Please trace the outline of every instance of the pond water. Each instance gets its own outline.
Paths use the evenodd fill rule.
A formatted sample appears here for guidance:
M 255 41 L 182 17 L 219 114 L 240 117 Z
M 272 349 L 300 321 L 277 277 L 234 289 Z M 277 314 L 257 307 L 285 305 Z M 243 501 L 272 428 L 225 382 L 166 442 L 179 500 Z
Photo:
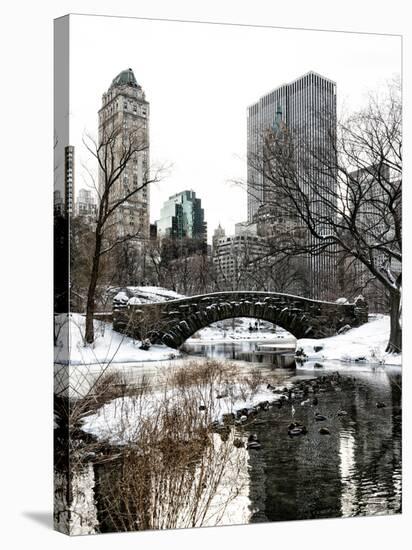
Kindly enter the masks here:
M 294 357 L 296 340 L 292 337 L 283 337 L 272 341 L 268 340 L 244 340 L 216 342 L 205 342 L 188 340 L 180 349 L 192 356 L 231 360 L 245 361 L 251 364 L 263 364 L 283 368 L 294 368 L 295 364 Z
M 239 497 L 243 504 L 247 496 L 245 521 L 249 523 L 302 519 L 390 514 L 401 513 L 402 478 L 401 473 L 401 436 L 402 432 L 401 369 L 377 368 L 365 365 L 353 367 L 337 363 L 331 368 L 318 369 L 302 366 L 296 369 L 293 358 L 294 342 L 266 341 L 209 342 L 189 342 L 183 347 L 188 356 L 183 362 L 194 358 L 199 361 L 204 357 L 234 361 L 242 372 L 257 368 L 277 384 L 298 387 L 312 387 L 316 378 L 315 391 L 261 412 L 244 426 L 234 426 L 239 437 L 244 439 L 254 433 L 261 445 L 261 449 L 246 451 L 245 475 L 247 479 L 246 489 Z M 307 434 L 296 437 L 288 436 L 288 427 L 292 421 L 306 425 Z M 77 529 L 80 533 L 104 530 L 96 521 L 92 528 L 90 524 Z M 99 508 L 98 499 L 90 499 L 88 517 L 99 517 L 93 511 Z M 93 471 L 89 469 L 88 491 L 93 484 Z M 315 412 L 321 413 L 326 419 L 321 421 L 315 419 Z M 320 427 L 327 427 L 330 433 L 324 435 L 319 432 Z M 220 523 L 231 524 L 230 514 Z
M 401 388 L 400 374 L 366 369 L 362 372 L 340 370 L 340 377 L 337 383 L 332 372 L 314 374 L 320 381 L 320 392 L 317 396 L 318 403 L 314 406 L 312 401 L 301 406 L 302 401 L 288 403 L 280 409 L 274 408 L 260 416 L 251 427 L 263 446 L 259 451 L 250 452 L 250 497 L 254 511 L 250 522 L 398 513 L 401 509 Z M 307 435 L 296 437 L 288 437 L 288 426 L 291 421 L 298 421 L 307 427 Z M 293 380 L 298 383 L 306 378 L 313 378 L 313 373 L 302 372 Z M 323 421 L 315 420 L 315 412 L 320 412 L 327 419 Z M 327 427 L 331 435 L 319 434 L 320 427 Z M 342 410 L 348 413 L 342 417 L 337 413 Z M 386 407 L 378 408 L 376 403 L 384 403 Z

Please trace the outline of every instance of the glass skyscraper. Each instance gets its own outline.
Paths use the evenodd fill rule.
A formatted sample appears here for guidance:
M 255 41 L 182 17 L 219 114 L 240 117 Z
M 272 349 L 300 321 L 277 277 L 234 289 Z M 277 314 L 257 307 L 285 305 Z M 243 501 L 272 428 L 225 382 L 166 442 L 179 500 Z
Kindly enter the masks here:
M 256 169 L 251 159 L 262 157 L 267 136 L 281 130 L 287 132 L 292 144 L 299 142 L 306 145 L 294 149 L 293 160 L 297 173 L 302 173 L 302 182 L 304 172 L 310 170 L 319 178 L 319 188 L 328 195 L 330 201 L 336 194 L 337 180 L 332 173 L 326 174 L 316 170 L 315 165 L 310 168 L 312 161 L 310 151 L 315 150 L 326 159 L 333 159 L 336 149 L 336 83 L 312 71 L 289 83 L 284 84 L 263 96 L 255 103 L 248 108 L 247 135 L 248 171 L 247 175 L 248 197 L 248 221 L 261 223 L 259 217 L 260 213 L 275 222 L 276 218 L 283 219 L 278 207 L 275 212 L 270 212 L 271 196 L 277 192 L 273 185 L 268 185 L 264 180 L 262 170 Z M 335 270 L 335 260 L 333 256 L 320 255 L 308 259 L 311 282 L 309 292 L 312 298 L 322 298 L 325 294 L 325 287 L 332 288 Z M 309 201 L 316 208 L 323 207 L 312 197 L 308 196 Z M 328 227 L 326 226 L 317 228 L 320 233 L 328 233 Z M 320 212 L 326 220 L 329 212 Z M 312 239 L 308 233 L 307 240 Z
M 198 239 L 206 242 L 207 236 L 207 228 L 205 220 L 204 211 L 201 205 L 201 199 L 196 197 L 196 193 L 192 190 L 186 190 L 171 196 L 166 202 L 161 209 L 160 218 L 157 223 L 157 229 L 159 237 L 186 238 Z

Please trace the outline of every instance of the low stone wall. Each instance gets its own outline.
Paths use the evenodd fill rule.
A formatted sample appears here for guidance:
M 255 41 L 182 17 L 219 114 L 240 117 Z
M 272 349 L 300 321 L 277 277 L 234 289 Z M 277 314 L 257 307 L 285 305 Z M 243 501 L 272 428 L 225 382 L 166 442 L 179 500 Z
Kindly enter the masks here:
M 139 339 L 149 338 L 153 341 L 160 341 L 172 347 L 176 348 L 197 331 L 217 321 L 237 317 L 258 318 L 280 326 L 290 332 L 297 338 L 320 338 L 335 335 L 343 326 L 357 327 L 368 321 L 368 306 L 361 297 L 353 304 L 344 304 L 318 301 L 290 295 L 259 292 L 222 292 L 151 304 L 115 304 L 113 308 L 113 329 Z

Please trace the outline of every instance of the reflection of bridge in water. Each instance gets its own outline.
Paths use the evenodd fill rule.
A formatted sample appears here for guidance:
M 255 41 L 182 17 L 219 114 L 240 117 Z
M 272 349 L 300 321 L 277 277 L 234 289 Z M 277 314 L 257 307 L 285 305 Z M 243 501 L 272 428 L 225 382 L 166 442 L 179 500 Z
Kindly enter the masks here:
M 125 333 L 136 338 L 150 336 L 152 341 L 160 341 L 176 349 L 196 332 L 216 322 L 231 318 L 242 317 L 261 319 L 282 327 L 298 338 L 320 338 L 334 335 L 340 329 L 346 325 L 353 327 L 360 326 L 368 321 L 368 307 L 364 300 L 360 298 L 353 304 L 347 304 L 319 301 L 291 295 L 267 292 L 236 291 L 232 292 L 220 292 L 155 303 L 139 304 L 121 304 L 113 302 L 113 326 L 115 330 Z

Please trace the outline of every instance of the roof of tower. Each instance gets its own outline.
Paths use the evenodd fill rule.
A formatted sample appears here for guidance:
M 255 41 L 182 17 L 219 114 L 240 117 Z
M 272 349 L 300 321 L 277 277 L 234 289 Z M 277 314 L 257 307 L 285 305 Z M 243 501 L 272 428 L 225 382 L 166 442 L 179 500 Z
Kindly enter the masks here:
M 312 70 L 311 70 L 293 80 L 288 82 L 284 82 L 284 83 L 271 90 L 260 97 L 259 100 L 247 106 L 249 109 L 257 105 L 265 98 L 266 98 L 278 90 L 285 87 L 291 86 L 297 82 L 307 77 L 311 76 L 315 76 L 323 80 L 328 82 L 334 86 L 336 86 L 336 82 Z
M 132 87 L 137 88 L 140 86 L 137 82 L 132 69 L 128 67 L 128 69 L 121 71 L 113 80 L 111 84 L 111 87 L 116 86 L 128 85 Z

